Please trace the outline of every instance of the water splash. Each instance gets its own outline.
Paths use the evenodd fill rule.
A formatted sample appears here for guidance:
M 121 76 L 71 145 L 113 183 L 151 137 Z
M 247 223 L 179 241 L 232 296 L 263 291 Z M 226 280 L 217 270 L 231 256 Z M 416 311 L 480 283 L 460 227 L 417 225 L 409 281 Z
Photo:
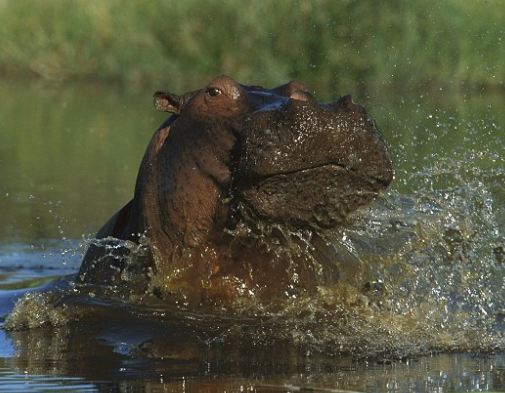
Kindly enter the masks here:
M 351 353 L 356 356 L 375 356 L 379 354 L 396 357 L 435 351 L 457 351 L 488 352 L 504 350 L 505 282 L 505 159 L 500 141 L 490 142 L 483 148 L 476 148 L 469 138 L 496 131 L 498 127 L 489 121 L 441 120 L 434 115 L 434 128 L 427 130 L 429 141 L 451 137 L 452 133 L 466 131 L 465 143 L 448 154 L 436 151 L 427 156 L 411 171 L 405 170 L 407 157 L 398 156 L 399 166 L 395 187 L 379 199 L 373 207 L 361 213 L 352 226 L 321 236 L 331 251 L 323 257 L 316 252 L 311 232 L 290 231 L 275 225 L 260 224 L 253 228 L 244 224 L 229 232 L 239 241 L 252 238 L 278 256 L 304 257 L 316 279 L 315 291 L 296 291 L 300 278 L 294 268 L 282 307 L 271 308 L 260 299 L 256 290 L 242 286 L 240 280 L 222 283 L 236 289 L 233 302 L 224 307 L 213 304 L 202 305 L 190 298 L 191 288 L 182 288 L 183 275 L 203 273 L 192 269 L 199 264 L 194 255 L 185 255 L 186 263 L 179 263 L 173 270 L 152 276 L 147 291 L 139 294 L 112 288 L 74 287 L 56 302 L 41 294 L 31 294 L 21 300 L 6 322 L 6 328 L 31 327 L 46 323 L 61 324 L 82 316 L 82 312 L 68 313 L 72 309 L 84 309 L 106 304 L 112 311 L 127 308 L 129 313 L 143 318 L 187 324 L 209 343 L 229 341 L 238 338 L 258 343 L 267 342 L 273 337 L 316 351 L 332 354 Z M 161 298 L 155 294 L 159 289 L 174 294 L 172 298 Z M 134 255 L 144 248 L 124 243 Z M 332 271 L 338 271 L 338 281 L 332 277 Z M 139 279 L 129 275 L 124 280 Z

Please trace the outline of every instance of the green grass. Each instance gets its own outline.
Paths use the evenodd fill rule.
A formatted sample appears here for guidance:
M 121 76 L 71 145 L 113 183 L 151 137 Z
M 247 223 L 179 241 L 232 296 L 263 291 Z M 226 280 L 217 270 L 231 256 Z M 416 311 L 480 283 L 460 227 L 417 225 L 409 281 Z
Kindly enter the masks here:
M 505 11 L 501 0 L 474 1 L 456 0 L 426 0 L 414 2 L 391 0 L 384 2 L 373 0 L 326 0 L 310 1 L 266 0 L 258 1 L 206 0 L 165 1 L 161 2 L 142 0 L 123 1 L 119 0 L 4 0 L 0 4 L 0 75 L 4 77 L 35 77 L 53 81 L 85 80 L 130 85 L 146 84 L 180 90 L 199 86 L 213 76 L 224 73 L 235 77 L 244 83 L 274 85 L 295 78 L 305 82 L 323 95 L 328 91 L 366 90 L 375 87 L 410 88 L 428 85 L 455 90 L 468 86 L 505 88 Z

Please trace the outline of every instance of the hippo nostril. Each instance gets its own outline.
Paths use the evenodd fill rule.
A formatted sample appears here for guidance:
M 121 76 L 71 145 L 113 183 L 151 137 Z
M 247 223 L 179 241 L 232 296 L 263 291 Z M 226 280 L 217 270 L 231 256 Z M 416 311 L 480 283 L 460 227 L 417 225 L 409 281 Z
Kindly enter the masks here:
M 301 101 L 307 101 L 305 102 L 313 101 L 313 98 L 311 94 L 305 91 L 299 90 L 292 92 L 289 98 Z

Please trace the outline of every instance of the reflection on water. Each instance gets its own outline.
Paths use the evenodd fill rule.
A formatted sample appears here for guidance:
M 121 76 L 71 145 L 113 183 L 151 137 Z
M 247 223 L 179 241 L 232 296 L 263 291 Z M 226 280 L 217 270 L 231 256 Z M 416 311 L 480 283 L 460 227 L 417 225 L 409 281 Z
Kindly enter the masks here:
M 368 391 L 449 391 L 505 389 L 503 323 L 505 308 L 504 278 L 505 164 L 502 104 L 496 97 L 483 97 L 470 102 L 429 97 L 390 97 L 387 106 L 367 103 L 391 146 L 397 171 L 393 188 L 349 228 L 327 235 L 334 248 L 341 280 L 333 286 L 320 287 L 317 294 L 288 301 L 282 313 L 245 316 L 196 314 L 158 304 L 130 304 L 124 295 L 77 288 L 65 278 L 58 283 L 61 292 L 48 296 L 32 291 L 6 324 L 12 328 L 20 325 L 43 326 L 29 330 L 0 331 L 0 386 L 18 386 L 21 374 L 38 383 L 78 386 L 105 391 L 111 386 L 151 391 L 294 390 L 299 386 Z M 14 116 L 3 121 L 0 136 L 11 149 L 2 149 L 0 200 L 3 217 L 0 256 L 2 316 L 10 309 L 16 290 L 44 284 L 52 277 L 74 273 L 80 259 L 79 237 L 98 228 L 103 221 L 130 197 L 140 157 L 155 124 L 148 93 L 145 104 L 128 95 L 70 89 L 61 93 L 40 89 L 40 107 L 35 105 L 33 118 Z M 13 87 L 20 101 L 8 100 L 12 113 L 19 113 L 25 95 Z M 28 136 L 7 134 L 6 129 L 28 129 Z M 64 102 L 55 108 L 48 101 Z
M 145 334 L 141 321 L 128 318 L 128 324 L 119 318 L 99 328 L 97 323 L 87 325 L 91 330 L 75 325 L 35 329 L 29 332 L 11 332 L 9 337 L 20 356 L 12 357 L 9 364 L 10 373 L 4 373 L 0 383 L 11 384 L 20 383 L 19 375 L 33 375 L 34 384 L 40 385 L 52 380 L 60 384 L 74 386 L 77 382 L 86 387 L 86 381 L 92 381 L 97 391 L 217 391 L 249 391 L 254 392 L 277 391 L 299 391 L 300 387 L 360 391 L 389 392 L 421 392 L 503 390 L 505 386 L 505 363 L 502 355 L 479 356 L 462 354 L 440 355 L 399 359 L 362 360 L 349 357 L 332 357 L 314 353 L 304 353 L 295 346 L 280 343 L 274 340 L 269 343 L 256 343 L 233 341 L 207 343 L 202 339 L 187 341 L 188 332 L 180 331 L 170 332 L 171 339 L 137 346 L 121 341 L 126 337 L 134 339 Z M 68 379 L 77 375 L 83 379 Z
M 76 392 L 96 392 L 97 390 L 95 385 L 88 382 L 83 378 L 71 377 L 65 377 L 42 375 L 37 376 L 37 378 L 33 380 L 27 379 L 27 374 L 18 374 L 9 368 L 0 368 L 0 391 L 5 392 L 41 391 Z
M 64 89 L 34 84 L 30 85 L 0 81 L 0 105 L 2 112 L 0 119 L 0 203 L 2 207 L 2 223 L 0 227 L 0 244 L 22 243 L 39 245 L 53 239 L 80 239 L 83 234 L 94 233 L 98 222 L 104 221 L 118 206 L 123 204 L 131 198 L 139 163 L 151 135 L 164 118 L 152 108 L 152 92 L 160 86 L 146 89 L 145 93 L 117 91 L 88 85 L 75 85 Z

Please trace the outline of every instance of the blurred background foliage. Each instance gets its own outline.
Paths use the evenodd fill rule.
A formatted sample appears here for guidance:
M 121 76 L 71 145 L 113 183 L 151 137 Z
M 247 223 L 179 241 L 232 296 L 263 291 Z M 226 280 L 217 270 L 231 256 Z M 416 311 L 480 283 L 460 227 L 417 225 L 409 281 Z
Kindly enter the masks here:
M 406 90 L 432 88 L 458 91 L 462 88 L 505 89 L 505 8 L 502 0 L 427 0 L 411 2 L 403 0 L 316 0 L 312 1 L 264 0 L 260 1 L 208 0 L 163 1 L 139 0 L 0 0 L 0 73 L 2 77 L 33 77 L 55 82 L 74 81 L 106 82 L 127 86 L 169 87 L 176 92 L 199 87 L 215 75 L 225 73 L 246 84 L 276 85 L 291 79 L 298 79 L 311 86 L 319 97 L 326 98 L 330 92 L 358 91 L 362 93 L 377 89 Z

